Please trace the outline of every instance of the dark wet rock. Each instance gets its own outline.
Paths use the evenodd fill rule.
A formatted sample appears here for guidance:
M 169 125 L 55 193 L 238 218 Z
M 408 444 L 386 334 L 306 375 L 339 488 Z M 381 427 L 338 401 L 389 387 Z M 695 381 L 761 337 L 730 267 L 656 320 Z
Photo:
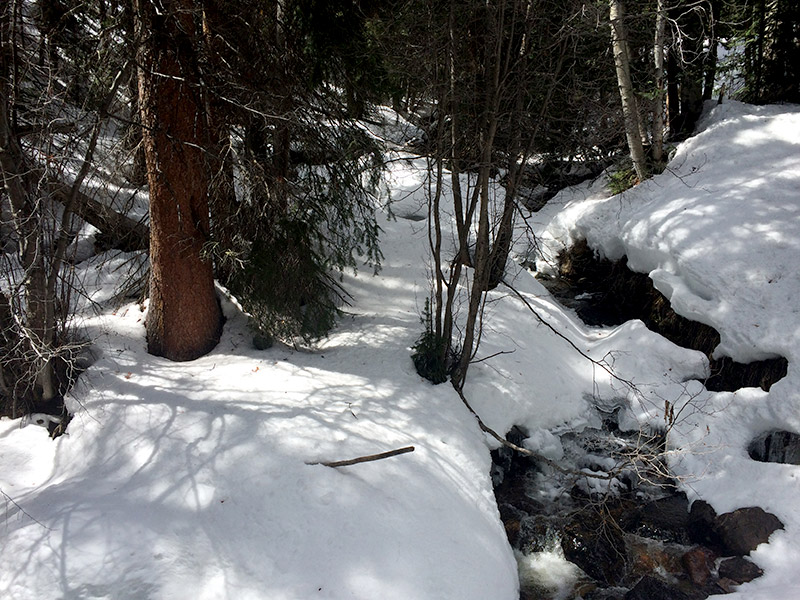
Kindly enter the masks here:
M 650 576 L 645 576 L 624 596 L 624 600 L 691 600 L 691 596 L 683 592 L 676 587 L 654 577 Z
M 770 462 L 796 465 L 800 465 L 800 435 L 788 431 L 776 430 L 763 433 L 751 441 L 748 447 L 749 456 L 753 459 L 762 462 Z
M 626 569 L 626 548 L 622 533 L 617 525 L 604 515 L 593 511 L 583 511 L 576 514 L 564 527 L 562 531 L 561 547 L 567 560 L 574 563 L 590 576 L 606 584 L 614 585 L 623 579 Z
M 509 511 L 507 514 L 517 515 L 519 517 L 528 514 L 540 512 L 543 510 L 543 504 L 534 499 L 529 497 L 522 488 L 515 486 L 508 486 L 498 498 L 498 502 L 501 512 L 505 510 Z
M 517 478 L 515 479 L 507 479 L 499 486 L 495 488 L 495 494 L 501 517 L 504 520 L 508 518 L 521 519 L 527 515 L 539 513 L 543 511 L 544 507 L 542 503 L 528 496 L 525 490 L 525 478 Z
M 687 527 L 689 523 L 689 505 L 685 494 L 681 493 L 651 501 L 638 509 L 630 513 L 620 522 L 625 530 L 642 536 L 660 539 L 667 542 L 688 543 Z
M 583 600 L 623 600 L 626 590 L 617 588 L 616 589 L 598 588 L 598 589 L 583 596 Z
M 544 515 L 533 515 L 521 519 L 516 547 L 526 554 L 536 552 L 552 550 L 558 545 L 559 531 L 559 527 L 555 520 Z
M 693 503 L 689 514 L 688 535 L 693 542 L 704 545 L 719 551 L 724 556 L 740 556 L 748 554 L 760 544 L 766 542 L 773 532 L 784 527 L 782 522 L 775 516 L 758 507 L 742 508 L 719 516 L 708 503 L 698 500 Z
M 682 557 L 681 561 L 688 575 L 690 580 L 694 585 L 702 587 L 710 583 L 714 577 L 712 571 L 715 565 L 715 553 L 709 549 L 701 546 L 698 546 L 685 553 Z
M 584 599 L 594 593 L 599 589 L 596 583 L 592 581 L 586 581 L 582 582 L 578 582 L 575 587 L 573 592 L 575 596 Z
M 543 504 L 530 497 L 527 493 L 530 478 L 534 475 L 536 466 L 529 458 L 522 456 L 507 448 L 501 448 L 492 452 L 493 465 L 491 474 L 493 479 L 495 490 L 495 495 L 501 517 L 504 522 L 509 519 L 519 521 L 528 515 L 543 512 Z M 516 427 L 509 432 L 508 437 L 516 439 L 515 443 L 522 444 L 522 439 L 514 438 Z
M 666 297 L 656 290 L 648 275 L 631 271 L 627 266 L 627 257 L 615 262 L 599 258 L 583 239 L 559 254 L 559 275 L 554 278 L 540 278 L 541 283 L 564 305 L 575 310 L 579 317 L 588 325 L 617 325 L 633 319 L 640 319 L 647 327 L 678 345 L 703 352 L 710 360 L 710 375 L 703 383 L 711 391 L 734 391 L 746 387 L 759 387 L 768 392 L 772 384 L 786 376 L 789 364 L 785 357 L 777 357 L 745 364 L 735 362 L 729 357 L 714 357 L 713 353 L 720 342 L 720 335 L 715 329 L 705 324 L 690 320 L 675 313 Z
M 718 574 L 721 579 L 727 579 L 737 583 L 743 583 L 751 581 L 759 577 L 763 574 L 763 570 L 746 558 L 740 557 L 734 557 L 725 560 L 720 563 Z
M 720 539 L 715 527 L 717 518 L 716 511 L 706 502 L 702 500 L 697 500 L 692 503 L 687 524 L 687 532 L 689 537 L 692 542 L 716 548 L 720 546 Z
M 626 540 L 628 545 L 629 571 L 625 581 L 631 584 L 635 583 L 643 576 L 657 572 L 678 575 L 682 574 L 684 570 L 681 561 L 681 557 L 685 550 L 685 547 L 673 544 L 665 544 L 659 541 L 634 535 L 628 535 Z
M 749 387 L 760 388 L 765 391 L 769 391 L 773 383 L 785 377 L 788 371 L 788 360 L 784 357 L 780 357 L 747 363 L 737 363 L 729 357 L 722 357 L 718 359 L 710 359 L 710 366 L 711 376 L 704 382 L 707 389 L 711 391 L 735 391 L 739 389 Z
M 756 549 L 758 545 L 767 541 L 773 532 L 784 527 L 782 522 L 774 515 L 765 511 L 759 507 L 748 507 L 718 516 L 715 529 L 719 535 L 722 548 L 723 555 L 745 555 Z
M 501 518 L 504 524 L 504 527 L 509 544 L 513 547 L 518 547 L 519 534 L 521 526 L 520 520 L 503 518 L 501 514 Z
M 584 571 L 589 580 L 586 587 L 574 588 L 574 595 L 590 600 L 648 599 L 696 600 L 733 590 L 736 586 L 761 574 L 760 569 L 748 561 L 724 562 L 718 573 L 714 566 L 715 557 L 747 554 L 783 524 L 776 517 L 758 508 L 744 508 L 719 516 L 707 502 L 696 500 L 689 509 L 686 494 L 676 492 L 674 481 L 667 479 L 657 485 L 650 476 L 631 477 L 626 485 L 609 486 L 601 500 L 588 493 L 594 488 L 550 470 L 537 462 L 504 449 L 493 453 L 497 504 L 510 544 L 524 555 L 552 551 L 560 546 L 566 559 Z M 612 459 L 616 460 L 629 441 L 624 432 L 605 427 L 561 434 L 565 466 L 574 470 L 584 467 L 600 470 Z M 550 599 L 552 590 L 526 585 L 522 598 Z M 522 446 L 525 431 L 515 428 L 507 435 Z M 658 441 L 649 440 L 647 448 L 652 451 Z M 699 547 L 689 549 L 689 540 Z
M 738 583 L 730 579 L 726 578 L 720 578 L 716 583 L 717 588 L 718 586 L 719 592 L 717 593 L 723 593 L 725 594 L 734 592 Z
M 524 456 L 510 448 L 503 446 L 491 452 L 492 462 L 492 469 L 491 474 L 494 486 L 499 486 L 508 479 L 512 480 L 517 479 L 524 478 L 528 472 L 534 469 L 535 465 L 529 458 Z M 516 445 L 521 445 L 528 434 L 523 428 L 515 425 L 506 433 L 506 439 L 510 442 Z

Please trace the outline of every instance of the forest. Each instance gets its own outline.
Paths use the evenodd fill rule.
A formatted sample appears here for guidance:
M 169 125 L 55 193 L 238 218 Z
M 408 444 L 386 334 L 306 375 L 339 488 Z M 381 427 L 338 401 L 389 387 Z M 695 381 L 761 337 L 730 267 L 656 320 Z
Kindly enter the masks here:
M 361 2 L 339 1 L 218 2 L 8 1 L 2 3 L 2 133 L 4 283 L 0 302 L 3 342 L 0 384 L 3 412 L 13 416 L 33 412 L 62 413 L 63 395 L 75 375 L 81 341 L 71 330 L 71 297 L 77 293 L 70 266 L 77 228 L 83 220 L 98 228 L 97 243 L 106 247 L 149 250 L 149 270 L 125 292 L 150 298 L 146 335 L 150 353 L 181 361 L 202 356 L 218 342 L 222 320 L 214 286 L 215 278 L 241 301 L 261 339 L 318 338 L 331 328 L 347 296 L 335 273 L 363 262 L 379 269 L 380 253 L 374 200 L 382 166 L 382 140 L 364 130 L 378 104 L 390 105 L 423 131 L 414 149 L 430 158 L 431 212 L 438 215 L 442 186 L 453 182 L 458 244 L 456 257 L 443 256 L 441 224 L 431 230 L 433 264 L 454 263 L 448 274 L 436 267 L 429 322 L 417 360 L 428 377 L 462 383 L 473 352 L 482 291 L 501 282 L 521 188 L 554 187 L 571 163 L 595 170 L 623 161 L 616 176 L 624 187 L 664 168 L 665 149 L 690 133 L 706 99 L 727 95 L 755 103 L 799 100 L 798 9 L 793 2 L 637 2 L 626 9 L 623 2 Z M 119 179 L 149 191 L 149 215 L 138 219 L 125 214 L 124 198 L 109 198 L 102 182 Z M 476 269 L 464 332 L 453 332 L 453 304 L 460 293 L 461 264 Z M 502 170 L 506 192 L 502 208 L 491 205 L 487 186 Z M 115 148 L 97 147 L 102 134 L 117 131 Z M 458 189 L 460 173 L 475 173 L 467 189 Z
M 599 357 L 571 339 L 519 280 L 520 267 L 551 277 L 540 264 L 559 214 L 551 200 L 603 180 L 609 193 L 636 198 L 661 176 L 685 181 L 706 167 L 702 161 L 687 173 L 675 162 L 714 106 L 790 107 L 800 102 L 800 4 L 790 0 L 0 0 L 0 415 L 5 423 L 37 422 L 58 442 L 100 457 L 111 433 L 88 433 L 102 405 L 105 372 L 142 388 L 128 393 L 144 402 L 183 385 L 200 393 L 237 377 L 231 357 L 245 347 L 250 374 L 291 364 L 298 366 L 284 392 L 295 399 L 275 412 L 300 410 L 318 390 L 339 388 L 340 380 L 304 374 L 313 358 L 329 356 L 338 375 L 349 373 L 349 359 L 334 357 L 346 345 L 365 366 L 391 321 L 369 302 L 411 315 L 415 327 L 400 344 L 408 372 L 438 401 L 454 393 L 461 435 L 490 440 L 463 442 L 533 458 L 558 472 L 572 469 L 587 478 L 586 466 L 566 466 L 546 452 L 560 409 L 554 409 L 537 442 L 514 440 L 504 407 L 492 418 L 486 404 L 494 392 L 487 373 L 513 352 L 491 337 L 513 320 L 531 319 L 571 346 L 574 357 L 636 396 L 642 387 L 616 370 L 613 349 Z M 706 391 L 730 362 L 769 362 L 785 378 L 793 354 L 778 343 L 747 353 L 723 327 L 701 351 Z M 62 584 L 64 598 L 110 597 L 236 597 L 236 584 L 205 582 L 189 593 L 179 577 L 170 585 L 125 589 L 128 580 L 103 584 L 105 592 Z M 386 435 L 387 447 L 333 448 L 312 432 L 313 451 L 299 463 L 340 468 L 339 459 L 411 460 L 413 435 Z M 218 410 L 237 420 L 236 444 L 221 443 L 209 454 L 246 458 L 268 429 L 282 441 L 297 433 L 298 423 L 245 424 L 251 401 Z M 641 250 L 619 253 L 600 224 L 587 257 L 622 261 L 650 278 L 681 314 L 680 291 Z M 148 490 L 170 480 L 181 466 L 151 473 L 134 450 L 148 437 L 119 434 L 132 454 L 122 468 L 147 473 Z M 571 302 L 609 292 L 590 286 L 607 276 L 592 262 L 593 273 L 573 272 Z M 16 474 L 0 482 L 6 509 L 49 530 L 13 490 Z M 424 274 L 409 300 L 396 259 L 401 255 Z M 377 397 L 394 363 L 356 372 Z M 146 419 L 173 423 L 184 401 L 165 397 Z M 658 398 L 668 436 L 682 417 L 682 400 Z M 193 480 L 188 492 L 205 511 L 221 485 Z M 213 419 L 175 447 L 198 448 L 217 435 Z M 241 583 L 248 597 L 312 598 L 298 587 L 259 596 L 256 583 Z M 675 315 L 637 317 L 666 337 Z M 413 225 L 414 246 L 400 250 L 399 222 Z M 637 280 L 608 302 L 618 308 L 639 291 Z M 682 311 L 711 328 L 720 324 L 693 305 Z M 388 292 L 367 291 L 397 276 L 397 306 Z M 430 408 L 420 412 L 434 429 L 449 413 Z M 128 319 L 119 331 L 92 323 L 97 317 Z M 222 380 L 179 375 L 220 366 Z M 301 500 L 256 487 L 279 505 Z M 497 309 L 507 296 L 522 304 L 521 313 Z M 358 421 L 357 390 L 342 412 Z M 15 598 L 24 585 L 13 577 L 1 586 Z M 292 460 L 291 442 L 275 442 L 282 460 Z M 486 455 L 463 463 L 488 474 Z M 347 433 L 349 426 L 334 435 L 338 442 L 372 437 Z M 265 389 L 277 393 L 284 376 L 275 371 Z M 728 391 L 770 386 L 744 379 Z M 350 490 L 367 511 L 375 498 Z M 498 511 L 480 496 L 480 516 Z M 544 214 L 553 219 L 547 232 L 535 223 Z M 510 345 L 526 345 L 527 338 L 509 333 Z M 230 490 L 244 484 L 226 470 Z M 114 351 L 109 335 L 128 340 Z M 296 473 L 278 469 L 276 482 Z M 326 598 L 361 597 L 333 591 Z

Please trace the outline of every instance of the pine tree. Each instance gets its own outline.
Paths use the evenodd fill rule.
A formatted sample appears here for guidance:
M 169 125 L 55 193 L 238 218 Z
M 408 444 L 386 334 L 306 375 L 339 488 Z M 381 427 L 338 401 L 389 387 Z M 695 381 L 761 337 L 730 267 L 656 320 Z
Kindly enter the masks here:
M 211 180 L 205 152 L 210 145 L 208 121 L 204 109 L 203 93 L 196 68 L 195 44 L 197 39 L 191 0 L 170 0 L 157 7 L 149 0 L 135 0 L 139 48 L 139 97 L 150 197 L 150 300 L 146 324 L 148 352 L 174 360 L 192 360 L 208 352 L 218 343 L 221 332 L 222 315 L 214 284 L 212 263 L 203 256 L 204 245 L 209 239 L 210 230 L 208 200 Z

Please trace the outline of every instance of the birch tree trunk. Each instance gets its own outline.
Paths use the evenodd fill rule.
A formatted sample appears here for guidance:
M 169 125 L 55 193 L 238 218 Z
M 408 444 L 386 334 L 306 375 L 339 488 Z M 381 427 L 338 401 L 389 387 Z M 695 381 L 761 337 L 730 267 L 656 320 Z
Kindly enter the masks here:
M 624 116 L 626 136 L 631 157 L 637 177 L 641 181 L 647 177 L 647 171 L 643 146 L 640 133 L 641 127 L 637 106 L 630 74 L 630 58 L 627 51 L 627 35 L 624 20 L 624 9 L 622 0 L 610 0 L 610 16 L 612 44 L 618 83 Z
M 655 82 L 656 92 L 654 103 L 652 140 L 653 150 L 653 160 L 658 163 L 663 157 L 664 109 L 664 98 L 665 94 L 664 83 L 664 49 L 666 33 L 666 0 L 658 0 L 657 4 L 655 36 L 654 43 Z

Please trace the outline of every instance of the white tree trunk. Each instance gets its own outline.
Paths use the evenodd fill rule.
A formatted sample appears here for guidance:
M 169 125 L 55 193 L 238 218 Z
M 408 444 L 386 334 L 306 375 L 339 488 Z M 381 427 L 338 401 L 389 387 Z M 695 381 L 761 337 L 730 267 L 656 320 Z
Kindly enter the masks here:
M 610 17 L 612 40 L 612 47 L 615 61 L 616 71 L 625 122 L 626 136 L 635 171 L 640 181 L 646 178 L 647 172 L 643 147 L 640 134 L 641 126 L 630 74 L 630 60 L 627 50 L 627 37 L 624 22 L 624 11 L 622 0 L 610 0 Z
M 652 139 L 653 143 L 653 159 L 657 162 L 662 161 L 663 153 L 664 111 L 664 52 L 666 21 L 666 0 L 658 0 L 657 4 L 656 23 L 654 46 L 655 80 L 656 92 L 654 104 L 653 125 Z

